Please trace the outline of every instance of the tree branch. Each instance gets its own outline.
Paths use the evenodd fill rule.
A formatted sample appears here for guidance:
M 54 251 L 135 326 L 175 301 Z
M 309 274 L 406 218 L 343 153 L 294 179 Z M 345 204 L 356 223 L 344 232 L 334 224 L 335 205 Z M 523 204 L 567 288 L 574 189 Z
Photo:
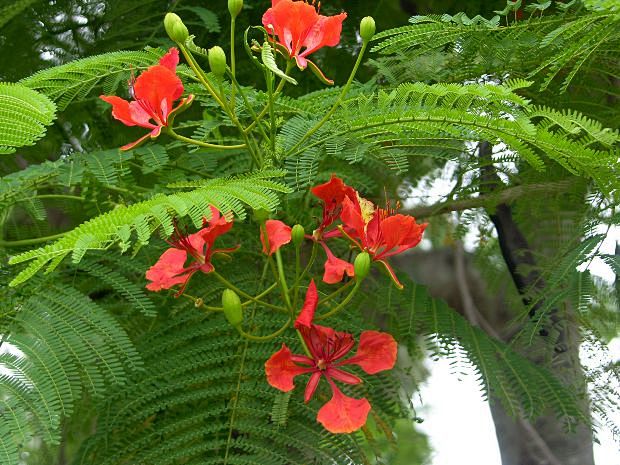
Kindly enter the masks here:
M 483 207 L 487 208 L 502 204 L 508 204 L 524 196 L 541 194 L 562 192 L 570 189 L 570 181 L 558 181 L 560 182 L 539 183 L 535 183 L 506 188 L 500 191 L 481 195 L 475 197 L 453 201 L 440 202 L 433 205 L 425 206 L 417 206 L 403 211 L 403 213 L 420 218 L 443 214 L 454 211 L 461 211 L 469 209 Z

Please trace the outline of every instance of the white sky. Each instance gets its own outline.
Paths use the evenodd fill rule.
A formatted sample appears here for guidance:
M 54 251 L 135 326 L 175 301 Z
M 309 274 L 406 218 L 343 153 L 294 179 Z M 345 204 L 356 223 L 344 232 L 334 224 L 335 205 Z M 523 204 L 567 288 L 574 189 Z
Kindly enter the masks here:
M 488 465 L 501 465 L 501 460 L 493 423 L 488 403 L 482 400 L 480 392 L 473 376 L 458 377 L 451 372 L 450 362 L 443 358 L 437 361 L 427 360 L 427 366 L 431 373 L 427 381 L 420 389 L 420 398 L 416 397 L 416 411 L 425 421 L 416 427 L 428 435 L 433 452 L 431 465 L 452 465 L 465 464 Z M 598 438 L 601 444 L 595 444 L 594 451 L 596 465 L 620 465 L 620 449 L 608 430 L 601 430 Z M 620 338 L 614 340 L 610 346 L 610 351 L 616 360 L 620 359 Z M 620 414 L 615 422 L 620 425 Z
M 431 465 L 475 464 L 480 465 L 501 465 L 501 460 L 493 422 L 488 404 L 482 400 L 480 391 L 473 376 L 458 376 L 452 373 L 449 360 L 441 359 L 437 361 L 427 360 L 427 366 L 430 372 L 429 380 L 420 387 L 420 395 L 414 398 L 417 414 L 425 420 L 416 427 L 428 435 L 433 452 Z M 449 162 L 442 171 L 442 175 L 432 183 L 424 185 L 424 180 L 410 191 L 410 197 L 403 203 L 409 208 L 417 204 L 430 204 L 443 200 L 454 184 L 449 181 L 455 167 Z M 620 465 L 620 445 L 613 440 L 610 431 L 601 429 L 598 438 L 601 444 L 594 444 L 595 465 Z M 611 268 L 599 259 L 595 259 L 588 268 L 592 274 L 599 276 L 611 283 L 616 277 Z M 616 227 L 611 229 L 599 252 L 611 254 L 615 252 L 616 241 L 620 241 L 620 228 Z M 620 360 L 620 337 L 610 343 L 610 356 L 615 360 Z M 465 249 L 470 250 L 476 246 L 467 243 L 475 238 L 468 235 L 465 239 Z M 620 415 L 616 416 L 615 423 L 620 425 Z

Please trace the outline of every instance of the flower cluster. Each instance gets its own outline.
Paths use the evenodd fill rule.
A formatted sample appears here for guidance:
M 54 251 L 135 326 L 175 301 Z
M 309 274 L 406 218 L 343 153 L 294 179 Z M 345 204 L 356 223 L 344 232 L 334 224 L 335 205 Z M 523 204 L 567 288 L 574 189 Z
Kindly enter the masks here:
M 421 240 L 426 224 L 418 224 L 413 217 L 396 213 L 392 208 L 380 208 L 360 196 L 358 192 L 348 186 L 334 175 L 328 182 L 313 188 L 311 192 L 323 202 L 323 220 L 313 234 L 312 239 L 320 243 L 326 252 L 327 258 L 324 267 L 323 281 L 329 284 L 340 282 L 346 274 L 353 277 L 353 267 L 351 263 L 334 256 L 326 244 L 327 238 L 344 237 L 350 240 L 352 245 L 358 249 L 369 253 L 373 260 L 383 265 L 396 285 L 402 289 L 402 285 L 396 276 L 393 269 L 386 259 L 416 246 Z M 334 229 L 333 225 L 338 219 L 342 225 Z
M 350 433 L 364 427 L 371 408 L 368 399 L 351 397 L 343 392 L 337 383 L 357 386 L 363 379 L 347 370 L 354 365 L 369 375 L 392 369 L 396 363 L 397 343 L 390 334 L 371 330 L 361 332 L 356 351 L 352 354 L 355 344 L 354 335 L 314 323 L 329 317 L 346 307 L 369 272 L 373 262 L 381 264 L 398 287 L 403 287 L 386 259 L 418 245 L 426 225 L 389 207 L 379 208 L 333 174 L 329 181 L 311 188 L 311 192 L 322 204 L 322 216 L 312 234 L 306 234 L 302 225 L 290 226 L 277 219 L 261 220 L 260 239 L 263 254 L 270 263 L 275 282 L 253 297 L 215 271 L 213 260 L 217 255 L 235 251 L 240 247 L 216 248 L 216 241 L 233 227 L 232 219 L 211 205 L 209 218 L 203 219 L 202 229 L 192 234 L 182 232 L 176 222 L 174 234 L 167 242 L 170 246 L 146 272 L 147 289 L 155 292 L 176 288 L 176 297 L 183 294 L 192 276 L 198 271 L 215 276 L 224 286 L 221 307 L 204 306 L 202 299 L 184 295 L 210 311 L 220 311 L 241 336 L 251 340 L 270 340 L 282 334 L 293 320 L 304 354 L 295 354 L 285 343 L 265 362 L 266 382 L 285 393 L 295 389 L 295 377 L 309 374 L 304 396 L 306 403 L 314 397 L 323 378 L 331 390 L 331 396 L 318 411 L 317 420 L 331 433 Z M 129 82 L 130 101 L 114 96 L 101 96 L 112 108 L 113 117 L 128 126 L 139 126 L 150 130 L 147 134 L 120 149 L 128 150 L 160 135 L 163 129 L 170 136 L 183 142 L 216 150 L 239 149 L 247 145 L 225 146 L 189 138 L 176 133 L 172 127 L 175 115 L 192 104 L 193 95 L 182 98 L 185 86 L 175 72 L 179 61 L 179 49 L 171 48 L 158 62 Z M 300 69 L 310 68 L 323 82 L 331 83 L 307 56 L 325 46 L 337 46 L 347 13 L 330 16 L 321 15 L 313 3 L 291 0 L 272 0 L 272 4 L 261 19 L 266 32 L 264 47 L 272 47 L 287 60 L 286 74 L 296 66 Z M 164 25 L 169 37 L 179 45 L 191 69 L 229 117 L 244 131 L 250 131 L 259 120 L 243 129 L 234 113 L 235 87 L 231 93 L 232 110 L 223 93 L 213 88 L 185 45 L 190 32 L 178 16 L 171 13 L 166 16 Z M 263 336 L 246 333 L 243 328 L 244 306 L 253 303 L 289 314 L 289 320 L 274 334 Z M 339 284 L 348 277 L 350 282 L 321 300 L 313 275 L 313 262 L 319 247 L 326 254 L 321 280 L 327 284 Z M 221 81 L 227 73 L 226 56 L 222 48 L 215 46 L 208 51 L 208 58 L 212 73 Z M 296 275 L 293 287 L 289 287 L 280 249 L 290 243 L 296 247 Z M 329 244 L 337 240 L 348 242 L 350 249 L 359 251 L 354 263 L 337 256 Z M 375 31 L 374 19 L 367 17 L 362 20 L 360 31 L 364 50 Z M 354 284 L 347 295 L 325 313 L 315 316 L 319 304 L 325 304 L 350 284 Z M 301 249 L 305 240 L 312 245 L 312 254 L 302 273 L 300 264 Z M 303 306 L 296 316 L 298 293 L 306 276 L 310 279 Z M 241 12 L 241 0 L 228 4 L 233 18 Z M 280 296 L 273 300 L 269 294 L 275 288 L 281 289 Z M 351 78 L 340 93 L 343 98 L 350 84 Z M 234 59 L 229 70 L 234 80 Z
M 362 427 L 365 423 L 371 407 L 368 400 L 349 397 L 341 391 L 336 382 L 353 385 L 363 382 L 359 377 L 342 369 L 348 365 L 356 365 L 369 375 L 393 368 L 396 360 L 397 344 L 391 335 L 375 331 L 362 331 L 356 353 L 347 359 L 355 344 L 353 335 L 315 324 L 314 318 L 319 301 L 317 286 L 312 278 L 308 287 L 304 305 L 295 321 L 294 327 L 302 339 L 306 355 L 294 354 L 285 344 L 265 362 L 267 380 L 270 385 L 284 392 L 293 391 L 295 376 L 310 374 L 304 397 L 306 402 L 311 400 L 323 377 L 332 391 L 331 399 L 320 408 L 316 419 L 329 431 L 335 433 L 350 433 Z M 419 243 L 426 224 L 417 224 L 413 217 L 397 214 L 392 210 L 377 207 L 335 175 L 329 181 L 310 190 L 322 203 L 322 216 L 318 226 L 311 235 L 305 235 L 300 224 L 292 228 L 280 220 L 268 219 L 261 224 L 260 238 L 263 252 L 269 259 L 284 246 L 293 241 L 298 248 L 305 239 L 324 248 L 327 258 L 324 264 L 323 281 L 330 284 L 341 282 L 345 274 L 361 283 L 368 271 L 368 266 L 362 271 L 347 261 L 336 256 L 326 244 L 327 240 L 344 239 L 365 255 L 366 266 L 372 261 L 382 264 L 397 285 L 402 286 L 386 259 L 413 247 Z M 214 271 L 212 259 L 216 253 L 232 252 L 239 247 L 215 249 L 215 239 L 231 230 L 233 224 L 212 205 L 210 220 L 204 220 L 203 229 L 191 235 L 182 234 L 177 227 L 173 236 L 169 242 L 171 246 L 146 273 L 148 289 L 154 291 L 180 286 L 177 296 L 183 292 L 193 274 L 198 271 L 208 274 Z M 242 304 L 234 291 L 228 288 L 223 297 L 223 310 L 228 320 L 242 333 Z M 294 237 L 295 229 L 302 231 Z
M 183 234 L 176 226 L 174 236 L 167 242 L 172 246 L 163 253 L 159 259 L 146 273 L 146 279 L 152 281 L 145 287 L 152 291 L 159 291 L 181 285 L 180 289 L 177 293 L 177 297 L 183 292 L 193 274 L 198 271 L 209 273 L 215 269 L 210 260 L 215 253 L 225 253 L 235 251 L 238 247 L 219 249 L 214 248 L 215 239 L 229 231 L 234 224 L 222 216 L 216 208 L 211 205 L 211 220 L 203 219 L 204 228 L 193 234 L 189 235 Z M 191 263 L 186 265 L 189 257 Z
M 331 433 L 349 433 L 355 431 L 364 425 L 371 407 L 366 398 L 357 399 L 346 396 L 336 385 L 335 381 L 353 385 L 362 382 L 359 377 L 342 369 L 345 365 L 356 365 L 370 375 L 393 368 L 396 361 L 397 343 L 391 335 L 375 331 L 365 331 L 361 333 L 357 351 L 351 358 L 344 359 L 352 350 L 355 342 L 351 334 L 336 331 L 331 328 L 314 324 L 313 321 L 318 302 L 318 295 L 315 283 L 310 281 L 304 305 L 295 323 L 295 327 L 300 333 L 309 352 L 309 356 L 293 354 L 286 344 L 282 344 L 282 348 L 271 356 L 265 364 L 267 379 L 270 385 L 284 392 L 294 390 L 294 377 L 303 374 L 311 374 L 305 389 L 304 399 L 307 403 L 313 396 L 321 378 L 325 378 L 332 391 L 332 397 L 318 412 L 317 420 Z

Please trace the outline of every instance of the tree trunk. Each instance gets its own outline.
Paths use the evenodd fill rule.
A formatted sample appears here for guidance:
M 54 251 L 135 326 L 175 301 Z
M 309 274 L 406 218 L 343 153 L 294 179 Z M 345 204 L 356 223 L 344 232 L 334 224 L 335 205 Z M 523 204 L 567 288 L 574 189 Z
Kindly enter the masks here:
M 414 280 L 428 286 L 430 293 L 435 297 L 443 299 L 453 308 L 494 337 L 508 343 L 515 332 L 510 323 L 515 315 L 510 311 L 504 291 L 490 295 L 481 276 L 458 246 L 429 252 L 417 251 L 394 259 L 396 265 L 411 276 Z M 591 430 L 581 425 L 575 432 L 566 432 L 553 411 L 531 423 L 522 419 L 511 417 L 502 407 L 500 403 L 491 399 L 490 404 L 503 465 L 594 465 Z M 558 364 L 551 369 L 553 374 L 571 385 L 583 383 L 583 373 L 579 364 L 574 362 L 578 354 L 578 338 L 570 337 Z M 533 363 L 542 363 L 542 360 L 532 359 Z

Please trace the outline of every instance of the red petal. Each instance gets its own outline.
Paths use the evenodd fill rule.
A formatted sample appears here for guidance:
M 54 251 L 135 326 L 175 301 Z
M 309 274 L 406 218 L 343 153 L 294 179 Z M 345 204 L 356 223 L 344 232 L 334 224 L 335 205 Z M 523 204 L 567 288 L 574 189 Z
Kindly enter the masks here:
M 340 218 L 345 225 L 352 230 L 355 231 L 355 236 L 362 238 L 362 242 L 365 243 L 365 228 L 366 224 L 363 217 L 359 205 L 352 202 L 349 198 L 345 198 L 342 203 L 342 210 L 340 216 Z
M 358 384 L 362 382 L 360 378 L 352 374 L 334 367 L 333 366 L 326 369 L 326 375 L 338 381 L 348 384 Z
M 312 397 L 318 386 L 320 379 L 322 375 L 321 371 L 316 371 L 311 375 L 306 387 L 304 394 L 304 400 L 307 404 Z
M 292 57 L 299 53 L 305 39 L 319 19 L 319 16 L 314 7 L 302 1 L 281 0 L 272 3 L 272 7 L 264 14 L 262 19 L 263 25 L 269 33 L 274 33 L 278 36 L 278 41 L 288 49 Z
M 349 197 L 351 200 L 355 200 L 357 196 L 355 190 L 351 187 L 346 185 L 343 181 L 334 174 L 332 174 L 330 179 L 331 180 L 323 184 L 318 185 L 312 188 L 311 191 L 314 195 L 322 200 L 327 205 L 339 204 L 343 201 L 345 197 Z
M 283 343 L 282 348 L 271 356 L 265 363 L 265 370 L 268 383 L 273 387 L 285 392 L 290 391 L 294 389 L 294 377 L 300 374 L 307 373 L 314 370 L 314 368 L 301 367 L 295 364 L 292 358 L 292 354 L 289 348 Z
M 140 75 L 136 80 L 134 86 L 134 92 L 136 99 L 140 101 L 145 106 L 145 110 L 149 112 L 157 122 L 166 125 L 168 113 L 172 110 L 174 101 L 181 97 L 183 90 L 183 86 L 181 81 L 178 76 L 167 67 L 160 65 L 156 65 L 151 67 Z
M 271 255 L 275 252 L 282 246 L 289 243 L 291 240 L 291 230 L 293 229 L 281 221 L 277 220 L 267 220 L 265 224 L 266 233 L 269 245 L 269 251 L 267 251 L 267 246 L 265 243 L 265 235 L 262 231 L 260 238 L 263 245 L 263 253 Z
M 305 57 L 323 46 L 335 46 L 340 42 L 340 38 L 342 27 L 342 22 L 346 19 L 347 15 L 346 13 L 341 13 L 341 14 L 329 17 L 321 15 L 319 15 L 319 19 L 304 39 L 303 44 L 305 49 L 301 54 L 301 56 Z
M 163 289 L 169 289 L 178 284 L 185 284 L 191 275 L 191 270 L 186 269 L 184 265 L 187 259 L 187 253 L 182 250 L 172 248 L 165 251 L 156 263 L 147 270 L 146 275 L 146 279 L 153 281 L 145 286 L 152 291 L 159 291 Z
M 216 239 L 230 230 L 233 226 L 233 222 L 228 220 L 223 216 L 220 213 L 213 205 L 210 206 L 211 212 L 211 219 L 207 221 L 208 226 L 197 233 L 201 235 L 202 239 L 207 246 L 207 250 L 206 254 L 208 259 L 214 251 L 213 246 Z
M 330 401 L 325 404 L 318 412 L 317 419 L 327 430 L 333 433 L 350 433 L 356 431 L 365 425 L 371 407 L 366 398 L 354 399 L 343 394 L 332 382 L 333 395 Z
M 300 313 L 294 324 L 295 328 L 299 329 L 301 327 L 311 328 L 313 319 L 318 303 L 318 294 L 316 286 L 314 280 L 311 280 L 309 285 L 307 291 L 304 304 Z
M 173 47 L 160 59 L 159 64 L 167 68 L 174 73 L 176 73 L 176 67 L 179 62 L 179 52 L 177 48 Z
M 392 369 L 395 365 L 397 354 L 397 344 L 393 337 L 389 334 L 376 331 L 364 331 L 361 335 L 356 355 L 337 365 L 355 364 L 361 367 L 367 374 L 375 374 L 381 371 Z
M 404 287 L 402 283 L 399 280 L 394 270 L 391 265 L 386 261 L 388 260 L 384 260 L 378 259 L 380 260 L 376 260 L 376 262 L 382 264 L 388 273 L 390 278 L 399 290 L 402 290 Z
M 389 217 L 380 222 L 380 226 L 381 234 L 383 238 L 383 244 L 385 248 L 378 256 L 390 256 L 416 246 L 421 240 L 426 224 L 417 224 L 414 217 L 400 214 Z
M 333 284 L 341 282 L 345 273 L 350 277 L 354 277 L 354 265 L 348 262 L 335 256 L 323 241 L 321 244 L 323 247 L 327 255 L 327 259 L 324 265 L 324 269 L 323 282 L 330 284 Z
M 155 139 L 160 135 L 162 126 L 157 126 L 150 132 L 133 142 L 123 145 L 119 150 L 126 151 L 131 150 L 138 147 L 148 139 Z
M 130 102 L 127 101 L 117 96 L 105 96 L 103 95 L 99 98 L 112 105 L 112 116 L 116 119 L 120 121 L 124 124 L 128 126 L 134 126 L 138 124 L 134 119 L 134 117 L 130 108 Z

